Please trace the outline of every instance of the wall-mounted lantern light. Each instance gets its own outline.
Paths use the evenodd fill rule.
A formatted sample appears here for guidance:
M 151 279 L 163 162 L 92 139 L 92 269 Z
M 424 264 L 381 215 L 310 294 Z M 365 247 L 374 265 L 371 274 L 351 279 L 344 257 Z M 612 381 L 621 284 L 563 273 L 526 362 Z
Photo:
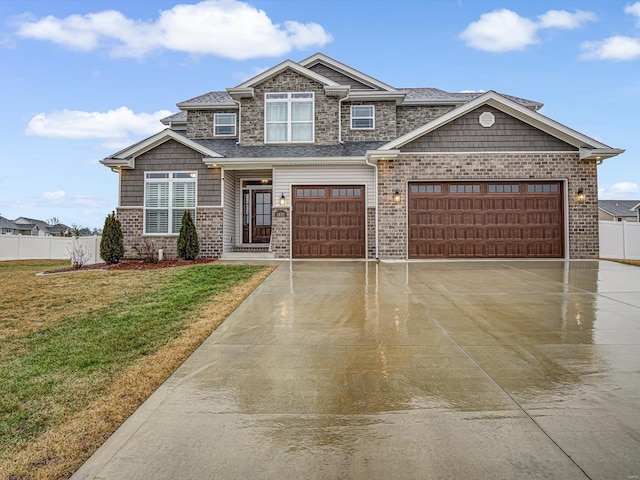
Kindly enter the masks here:
M 581 187 L 579 188 L 578 189 L 576 195 L 576 200 L 580 202 L 584 202 L 586 198 L 586 196 L 583 188 Z
M 280 206 L 285 206 L 286 202 L 286 197 L 285 199 L 284 193 L 282 193 L 280 198 L 279 201 Z
M 400 193 L 398 189 L 396 189 L 393 195 L 393 202 L 397 204 L 400 203 L 401 199 L 401 197 Z

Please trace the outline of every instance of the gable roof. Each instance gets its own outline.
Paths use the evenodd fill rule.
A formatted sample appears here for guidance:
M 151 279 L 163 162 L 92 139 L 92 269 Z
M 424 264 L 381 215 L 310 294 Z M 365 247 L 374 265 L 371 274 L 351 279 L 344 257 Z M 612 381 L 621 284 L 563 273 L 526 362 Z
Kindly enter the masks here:
M 633 209 L 640 204 L 640 200 L 598 200 L 598 208 L 603 211 L 613 216 L 622 217 L 626 216 L 629 217 L 637 217 L 637 212 Z
M 288 69 L 292 70 L 299 74 L 313 79 L 324 85 L 331 86 L 338 86 L 339 84 L 321 75 L 290 60 L 285 60 L 285 61 L 253 77 L 234 88 L 235 89 L 251 88 L 275 76 Z
M 418 128 L 382 146 L 379 150 L 392 150 L 397 149 L 483 105 L 489 105 L 497 109 L 569 144 L 574 146 L 580 150 L 580 159 L 599 160 L 615 156 L 625 151 L 613 148 L 561 124 L 508 98 L 493 91 L 489 91 Z
M 183 109 L 210 107 L 219 107 L 232 108 L 236 109 L 237 105 L 227 91 L 214 91 L 177 103 L 178 108 Z
M 481 96 L 486 92 L 447 92 L 440 89 L 427 87 L 421 87 L 419 88 L 401 88 L 407 93 L 403 105 L 439 104 L 456 104 L 461 105 Z M 500 95 L 524 106 L 531 108 L 538 111 L 543 105 L 542 103 L 535 101 L 500 93 Z
M 183 145 L 200 153 L 205 157 L 221 157 L 221 155 L 175 131 L 167 128 L 156 134 L 116 153 L 100 161 L 101 164 L 111 168 L 120 168 L 131 169 L 135 167 L 135 158 L 140 155 L 170 140 L 174 140 Z
M 314 65 L 321 64 L 330 68 L 359 82 L 377 89 L 392 92 L 397 92 L 397 89 L 375 78 L 361 72 L 328 56 L 321 53 L 317 53 L 299 62 L 300 65 L 308 69 Z

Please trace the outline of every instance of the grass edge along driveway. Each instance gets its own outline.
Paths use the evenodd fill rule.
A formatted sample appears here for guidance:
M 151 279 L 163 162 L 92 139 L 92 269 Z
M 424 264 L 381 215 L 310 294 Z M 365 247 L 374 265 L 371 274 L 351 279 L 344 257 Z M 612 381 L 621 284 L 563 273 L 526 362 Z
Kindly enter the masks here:
M 157 287 L 148 282 L 150 272 L 136 272 L 133 277 L 117 272 L 89 272 L 75 273 L 93 298 L 99 298 L 101 288 L 113 288 L 121 278 L 127 278 L 127 297 L 105 298 L 101 308 L 94 306 L 86 312 L 78 311 L 35 331 L 27 329 L 4 339 L 0 344 L 0 478 L 21 479 L 68 478 L 210 334 L 275 267 L 212 264 L 155 271 Z M 0 262 L 0 282 L 29 281 L 35 278 L 31 272 L 21 277 L 14 267 L 9 275 L 3 275 Z M 39 288 L 60 289 L 58 276 L 49 276 Z M 7 307 L 10 299 L 4 298 L 1 303 Z M 135 287 L 138 278 L 141 286 L 139 293 Z M 43 299 L 55 298 L 42 294 Z

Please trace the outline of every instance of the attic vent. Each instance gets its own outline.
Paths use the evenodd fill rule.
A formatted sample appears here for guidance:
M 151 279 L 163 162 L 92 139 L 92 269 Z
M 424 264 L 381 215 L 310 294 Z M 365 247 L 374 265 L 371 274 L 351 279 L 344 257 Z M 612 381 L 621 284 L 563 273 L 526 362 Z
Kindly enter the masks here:
M 495 124 L 495 119 L 494 115 L 490 112 L 483 112 L 479 117 L 479 122 L 481 126 L 486 128 L 490 127 Z

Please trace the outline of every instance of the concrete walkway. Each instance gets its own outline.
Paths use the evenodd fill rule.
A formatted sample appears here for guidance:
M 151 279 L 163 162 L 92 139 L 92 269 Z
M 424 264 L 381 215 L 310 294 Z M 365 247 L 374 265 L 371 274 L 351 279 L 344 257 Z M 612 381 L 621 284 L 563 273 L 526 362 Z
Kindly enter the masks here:
M 518 478 L 605 479 L 634 479 L 640 477 L 640 268 L 607 262 L 589 261 L 536 261 L 527 262 L 460 262 L 380 264 L 360 262 L 284 262 L 72 478 L 77 479 L 368 479 L 514 479 Z

